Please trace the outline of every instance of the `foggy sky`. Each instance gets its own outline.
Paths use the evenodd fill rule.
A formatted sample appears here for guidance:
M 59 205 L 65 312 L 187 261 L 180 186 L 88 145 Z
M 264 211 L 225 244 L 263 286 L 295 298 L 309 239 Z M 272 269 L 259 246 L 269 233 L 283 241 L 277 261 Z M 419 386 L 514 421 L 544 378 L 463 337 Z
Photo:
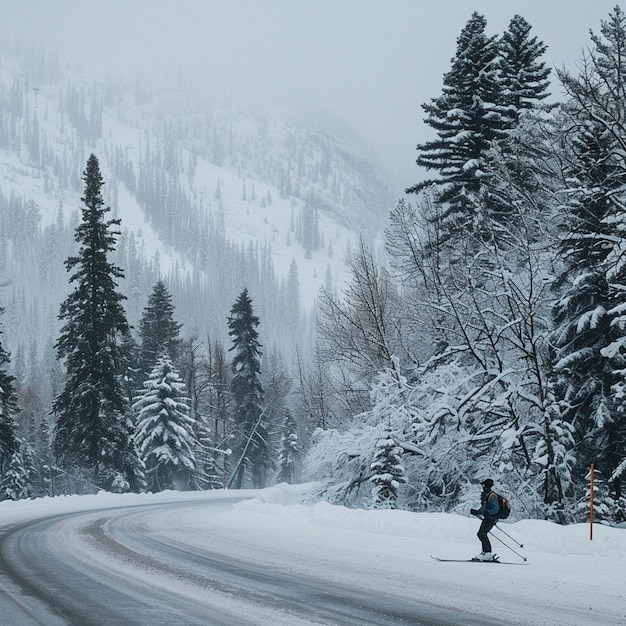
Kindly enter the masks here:
M 63 60 L 95 74 L 180 74 L 190 76 L 200 91 L 244 103 L 291 108 L 317 109 L 341 116 L 374 147 L 383 166 L 397 175 L 398 193 L 421 177 L 415 164 L 416 144 L 434 136 L 424 124 L 420 104 L 440 94 L 443 74 L 448 71 L 460 31 L 475 10 L 486 16 L 489 34 L 501 33 L 517 12 L 533 26 L 533 34 L 550 46 L 545 58 L 549 66 L 574 68 L 583 47 L 589 43 L 589 29 L 599 32 L 600 20 L 606 19 L 617 0 L 316 0 L 0 0 L 0 34 L 57 46 Z M 553 80 L 555 96 L 561 90 Z

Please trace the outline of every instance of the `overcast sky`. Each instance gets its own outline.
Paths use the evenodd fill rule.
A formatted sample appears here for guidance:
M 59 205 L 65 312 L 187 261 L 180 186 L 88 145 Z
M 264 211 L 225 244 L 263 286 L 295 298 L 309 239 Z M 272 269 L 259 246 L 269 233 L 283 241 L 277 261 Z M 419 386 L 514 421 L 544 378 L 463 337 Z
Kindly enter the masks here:
M 533 33 L 550 46 L 545 59 L 550 66 L 574 68 L 583 47 L 589 43 L 589 29 L 599 32 L 600 23 L 617 4 L 616 0 L 172 0 L 0 0 L 0 37 L 10 33 L 57 46 L 64 59 L 79 60 L 82 68 L 113 73 L 141 72 L 150 76 L 156 71 L 189 73 L 201 89 L 235 100 L 275 106 L 319 108 L 345 118 L 376 150 L 383 165 L 397 174 L 399 187 L 411 186 L 418 178 L 415 145 L 433 135 L 423 124 L 420 104 L 440 94 L 443 74 L 448 71 L 459 33 L 474 10 L 486 16 L 489 34 L 501 33 L 517 12 L 533 26 Z

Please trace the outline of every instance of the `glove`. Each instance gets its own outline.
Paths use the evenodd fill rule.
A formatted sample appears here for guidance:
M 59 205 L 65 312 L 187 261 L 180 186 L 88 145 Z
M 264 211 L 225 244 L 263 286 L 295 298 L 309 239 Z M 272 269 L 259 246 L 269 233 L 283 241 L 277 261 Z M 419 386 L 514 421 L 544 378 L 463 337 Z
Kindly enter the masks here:
M 470 514 L 475 515 L 479 515 L 479 510 L 475 509 L 470 509 Z

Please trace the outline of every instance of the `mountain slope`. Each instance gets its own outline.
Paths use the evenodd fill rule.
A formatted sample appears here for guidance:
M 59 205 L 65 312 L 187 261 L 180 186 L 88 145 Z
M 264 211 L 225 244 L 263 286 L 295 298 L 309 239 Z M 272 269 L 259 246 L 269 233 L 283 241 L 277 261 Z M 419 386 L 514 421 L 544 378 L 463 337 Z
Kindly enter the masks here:
M 128 297 L 126 306 L 131 323 L 136 325 L 154 282 L 162 276 L 169 286 L 186 333 L 226 340 L 226 315 L 242 288 L 248 286 L 261 321 L 262 342 L 285 352 L 311 334 L 310 318 L 320 286 L 325 283 L 337 290 L 345 279 L 345 259 L 361 234 L 369 239 L 379 232 L 390 203 L 387 189 L 361 144 L 345 127 L 299 119 L 281 112 L 262 113 L 236 110 L 199 100 L 188 88 L 155 83 L 91 82 L 62 72 L 54 57 L 17 50 L 3 53 L 0 64 L 0 279 L 6 287 L 0 292 L 0 302 L 7 309 L 3 325 L 8 349 L 47 361 L 58 331 L 57 308 L 69 289 L 63 262 L 74 250 L 73 236 L 83 190 L 81 175 L 90 152 L 99 158 L 105 182 L 105 199 L 122 223 L 116 261 L 127 274 L 120 287 Z

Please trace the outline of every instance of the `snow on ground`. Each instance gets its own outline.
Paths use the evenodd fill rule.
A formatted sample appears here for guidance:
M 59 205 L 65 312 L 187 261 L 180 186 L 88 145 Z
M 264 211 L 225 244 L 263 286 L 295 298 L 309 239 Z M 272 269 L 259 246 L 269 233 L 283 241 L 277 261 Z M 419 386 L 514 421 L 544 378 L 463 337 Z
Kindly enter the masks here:
M 64 496 L 26 501 L 0 503 L 0 523 L 4 526 L 57 514 L 183 500 L 233 499 L 233 507 L 222 508 L 213 516 L 196 507 L 181 509 L 182 525 L 172 530 L 155 515 L 150 532 L 173 533 L 184 527 L 187 542 L 206 547 L 208 540 L 224 554 L 255 560 L 271 567 L 319 575 L 326 580 L 384 589 L 392 597 L 409 597 L 433 604 L 459 609 L 492 618 L 500 616 L 505 623 L 530 624 L 626 624 L 626 530 L 595 525 L 593 542 L 589 540 L 589 525 L 582 524 L 565 527 L 534 519 L 499 525 L 526 548 L 518 549 L 529 561 L 521 566 L 469 563 L 439 563 L 430 558 L 432 554 L 445 558 L 469 558 L 480 551 L 476 533 L 479 524 L 475 518 L 439 513 L 352 510 L 322 502 L 306 504 L 309 487 L 281 485 L 263 490 L 223 491 L 179 493 Z M 521 563 L 521 559 L 494 540 L 492 544 L 503 560 Z

